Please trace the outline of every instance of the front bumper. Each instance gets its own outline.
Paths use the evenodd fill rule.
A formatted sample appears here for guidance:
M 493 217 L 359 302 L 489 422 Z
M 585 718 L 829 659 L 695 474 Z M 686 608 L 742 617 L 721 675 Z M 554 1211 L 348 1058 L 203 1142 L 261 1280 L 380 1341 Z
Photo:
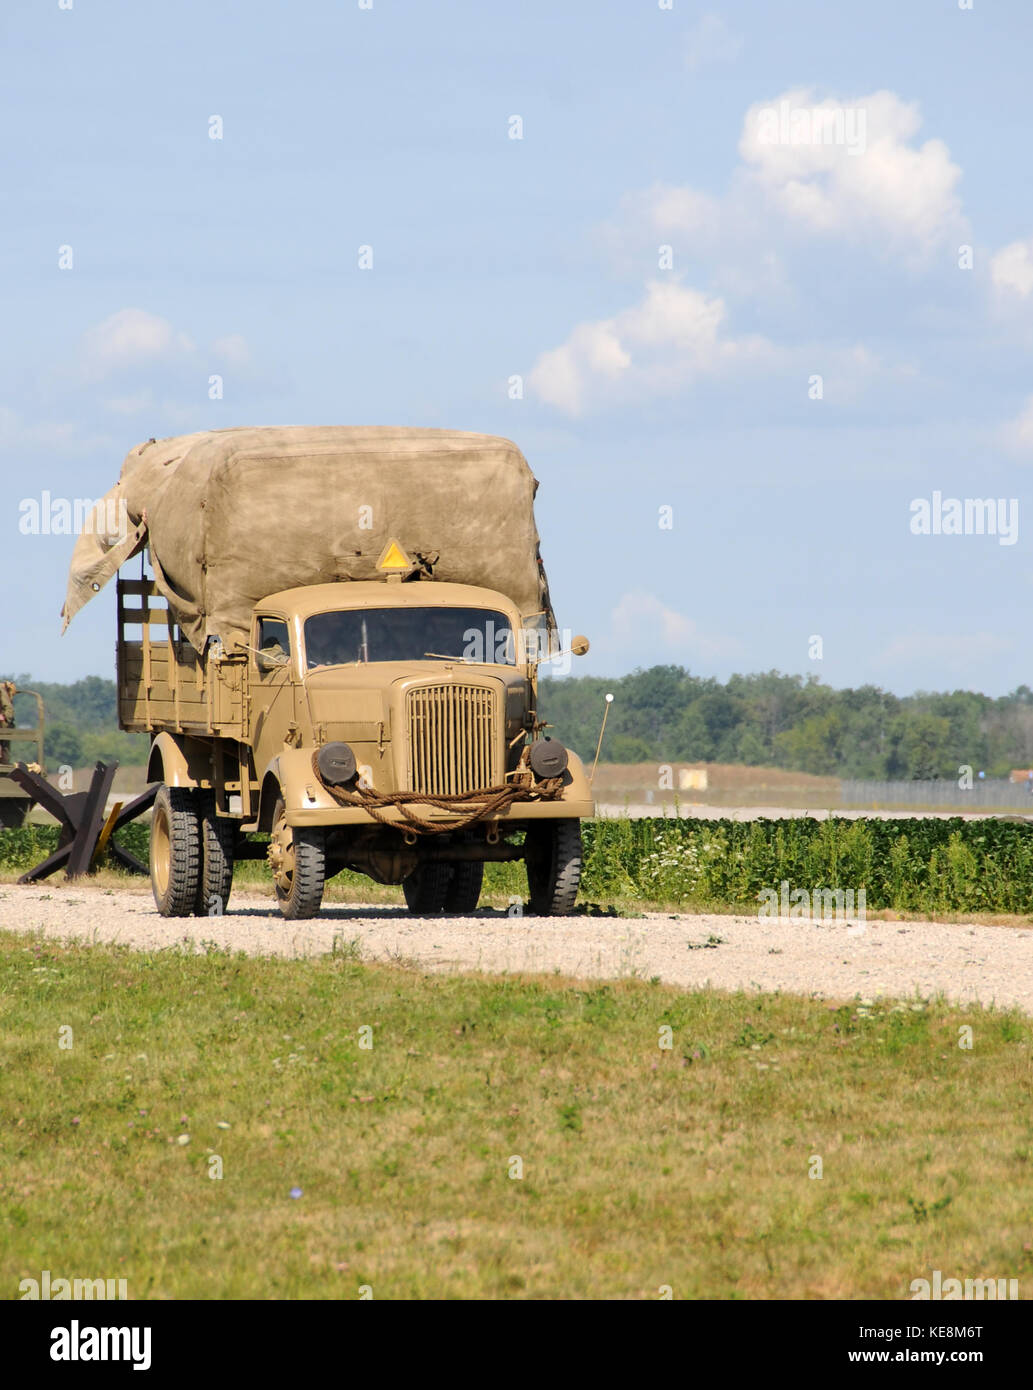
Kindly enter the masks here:
M 494 818 L 501 826 L 534 820 L 591 818 L 594 813 L 594 801 L 557 799 L 553 801 L 516 803 L 506 812 Z M 362 809 L 340 807 L 335 804 L 331 808 L 306 805 L 287 809 L 287 823 L 292 826 L 319 826 L 372 825 L 380 823 Z M 465 817 L 452 815 L 421 803 L 412 803 L 410 808 L 428 821 L 463 823 Z M 405 829 L 405 824 L 398 807 L 388 807 L 382 813 L 385 820 L 398 823 L 400 829 Z
M 279 780 L 289 825 L 333 827 L 374 825 L 379 822 L 362 808 L 340 806 L 313 775 L 311 749 L 287 750 L 277 758 L 271 768 Z M 568 767 L 570 778 L 561 797 L 554 800 L 517 802 L 496 818 L 501 826 L 534 820 L 585 819 L 594 816 L 595 805 L 581 759 L 571 752 Z M 468 812 L 452 814 L 421 802 L 407 804 L 423 818 L 435 822 L 464 821 Z M 398 821 L 400 829 L 404 823 L 399 807 L 386 807 L 381 814 L 390 822 Z

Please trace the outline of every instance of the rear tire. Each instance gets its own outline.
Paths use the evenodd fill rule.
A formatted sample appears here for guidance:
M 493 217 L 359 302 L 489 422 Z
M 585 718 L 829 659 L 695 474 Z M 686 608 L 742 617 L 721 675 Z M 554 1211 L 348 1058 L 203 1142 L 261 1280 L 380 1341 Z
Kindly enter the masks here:
M 484 868 L 484 861 L 468 861 L 454 864 L 444 901 L 444 910 L 449 913 L 464 915 L 474 912 L 477 908 L 483 884 Z
M 420 866 L 404 879 L 402 885 L 407 906 L 414 915 L 423 916 L 441 913 L 445 908 L 446 900 L 452 876 L 452 865 L 445 862 L 428 862 Z
M 581 873 L 583 852 L 580 825 L 577 819 L 532 822 L 526 833 L 525 849 L 530 901 L 530 915 L 569 915 L 575 907 Z
M 218 915 L 224 913 L 229 900 L 232 884 L 237 833 L 237 823 L 233 820 L 216 815 L 214 792 L 202 792 L 199 799 L 199 818 L 202 860 L 195 914 L 199 916 Z
M 201 838 L 198 800 L 196 792 L 182 788 L 162 786 L 156 795 L 151 824 L 149 860 L 153 896 L 159 912 L 164 918 L 194 915 L 201 876 Z
M 270 855 L 273 866 L 275 891 L 282 915 L 288 920 L 300 920 L 317 916 L 321 906 L 326 873 L 325 831 L 309 827 L 289 827 L 286 822 L 284 806 L 280 799 L 274 812 L 271 851 L 276 850 L 277 856 Z

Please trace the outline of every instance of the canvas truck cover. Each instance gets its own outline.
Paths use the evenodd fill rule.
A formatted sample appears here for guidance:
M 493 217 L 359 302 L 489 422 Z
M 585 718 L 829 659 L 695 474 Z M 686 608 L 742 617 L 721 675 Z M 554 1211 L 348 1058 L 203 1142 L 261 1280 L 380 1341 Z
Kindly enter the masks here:
M 390 539 L 397 540 L 409 556 L 431 560 L 433 580 L 470 584 L 501 591 L 518 606 L 526 620 L 543 611 L 549 632 L 555 628 L 532 510 L 537 483 L 523 455 L 511 441 L 488 435 L 432 429 L 376 427 L 249 427 L 199 433 L 143 443 L 128 453 L 117 485 L 96 506 L 75 546 L 63 613 L 65 624 L 117 571 L 120 565 L 147 544 L 156 582 L 188 640 L 202 654 L 209 638 L 220 637 L 227 652 L 248 642 L 252 607 L 270 593 L 308 584 L 382 578 L 376 566 Z

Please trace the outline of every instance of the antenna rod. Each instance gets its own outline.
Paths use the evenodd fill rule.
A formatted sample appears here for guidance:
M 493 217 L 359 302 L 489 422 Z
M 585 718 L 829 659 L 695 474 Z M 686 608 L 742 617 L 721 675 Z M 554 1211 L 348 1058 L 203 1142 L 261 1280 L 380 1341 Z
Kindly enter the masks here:
M 614 697 L 612 693 L 607 693 L 605 697 L 606 703 L 596 751 L 595 758 L 589 780 L 591 784 L 593 782 L 598 761 L 610 706 L 612 704 Z

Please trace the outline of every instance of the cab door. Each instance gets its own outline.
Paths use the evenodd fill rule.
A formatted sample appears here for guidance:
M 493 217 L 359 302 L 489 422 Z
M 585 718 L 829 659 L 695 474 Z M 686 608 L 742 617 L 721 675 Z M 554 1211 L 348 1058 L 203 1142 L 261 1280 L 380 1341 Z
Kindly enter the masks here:
M 256 774 L 260 777 L 271 759 L 283 750 L 289 732 L 294 726 L 294 687 L 290 627 L 284 616 L 273 614 L 257 614 L 252 636 L 250 683 L 252 730 L 252 743 Z

